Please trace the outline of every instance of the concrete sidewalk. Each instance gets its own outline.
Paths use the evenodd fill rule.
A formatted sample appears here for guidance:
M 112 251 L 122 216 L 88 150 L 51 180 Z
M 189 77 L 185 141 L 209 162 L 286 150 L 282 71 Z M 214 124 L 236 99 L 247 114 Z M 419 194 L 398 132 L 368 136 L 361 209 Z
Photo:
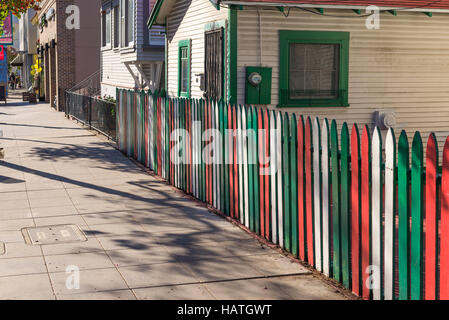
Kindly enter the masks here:
M 104 140 L 65 118 L 46 104 L 31 105 L 11 100 L 7 106 L 0 105 L 0 130 L 4 133 L 0 140 L 0 147 L 5 148 L 5 160 L 0 162 L 0 239 L 5 245 L 6 252 L 0 256 L 0 299 L 345 299 L 343 295 L 298 264 L 256 241 L 244 231 L 210 212 L 203 206 L 189 199 L 166 184 L 148 175 Z M 74 225 L 79 227 L 88 241 L 39 245 L 26 244 L 21 229 L 53 225 Z M 79 271 L 79 289 L 76 289 L 77 267 Z

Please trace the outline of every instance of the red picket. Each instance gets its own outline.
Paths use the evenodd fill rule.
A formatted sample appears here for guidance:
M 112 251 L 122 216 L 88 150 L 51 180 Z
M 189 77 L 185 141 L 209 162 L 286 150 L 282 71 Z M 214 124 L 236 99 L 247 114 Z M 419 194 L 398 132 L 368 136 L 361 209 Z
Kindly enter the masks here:
M 370 299 L 370 288 L 367 286 L 369 274 L 368 272 L 370 263 L 370 157 L 371 153 L 370 148 L 370 135 L 368 127 L 365 125 L 362 136 L 361 143 L 361 250 L 362 284 L 362 295 L 363 299 Z
M 447 137 L 443 151 L 443 165 L 442 170 L 441 193 L 441 213 L 440 228 L 441 232 L 440 241 L 440 300 L 449 300 L 449 226 L 449 137 Z
M 314 248 L 313 225 L 313 213 L 312 174 L 312 126 L 310 117 L 308 117 L 306 121 L 305 134 L 305 169 L 306 191 L 306 221 L 307 249 L 307 258 L 309 265 L 314 265 L 314 253 L 313 248 Z
M 360 295 L 360 166 L 359 162 L 360 156 L 360 141 L 358 127 L 354 123 L 351 134 L 351 244 L 352 252 L 351 250 L 352 272 L 352 292 L 357 295 Z
M 299 116 L 297 122 L 298 126 L 297 133 L 298 139 L 297 137 L 298 148 L 297 146 L 298 176 L 298 233 L 299 253 L 299 257 L 302 261 L 306 261 L 306 250 L 305 207 L 305 190 L 304 181 L 305 177 L 304 172 L 304 157 L 305 159 L 304 153 L 305 149 L 304 144 L 305 144 L 304 137 L 304 120 L 303 116 Z M 279 167 L 278 170 L 282 170 Z
M 435 300 L 436 296 L 437 249 L 437 239 L 438 235 L 437 230 L 438 223 L 437 218 L 437 183 L 438 161 L 438 149 L 435 135 L 431 133 L 428 139 L 426 153 L 426 174 L 425 183 L 426 187 L 425 196 L 425 204 L 426 208 L 425 213 L 425 283 L 425 300 Z

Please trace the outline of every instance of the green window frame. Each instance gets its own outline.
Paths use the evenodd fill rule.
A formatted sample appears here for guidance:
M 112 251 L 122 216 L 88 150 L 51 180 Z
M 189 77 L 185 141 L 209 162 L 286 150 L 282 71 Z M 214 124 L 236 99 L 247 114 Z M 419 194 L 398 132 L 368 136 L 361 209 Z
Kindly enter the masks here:
M 178 96 L 183 97 L 190 98 L 191 82 L 191 40 L 180 40 L 178 43 Z M 182 75 L 183 77 L 182 71 L 182 67 L 183 59 L 187 64 L 187 70 L 186 74 L 187 80 L 187 90 L 182 90 L 182 80 L 183 82 Z M 186 55 L 181 55 L 186 52 Z
M 320 31 L 309 31 L 279 30 L 280 52 L 279 92 L 279 103 L 278 107 L 345 107 L 349 106 L 348 101 L 348 89 L 349 57 L 350 33 L 346 32 Z M 336 98 L 320 98 L 292 99 L 290 96 L 289 72 L 290 68 L 290 44 L 296 43 L 311 44 L 334 44 L 339 45 L 339 58 L 338 93 Z

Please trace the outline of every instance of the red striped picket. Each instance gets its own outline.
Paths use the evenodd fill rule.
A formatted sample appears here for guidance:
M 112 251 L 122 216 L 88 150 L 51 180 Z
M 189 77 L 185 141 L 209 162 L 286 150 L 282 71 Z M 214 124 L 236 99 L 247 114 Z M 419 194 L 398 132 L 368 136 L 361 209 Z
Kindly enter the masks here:
M 370 175 L 370 153 L 371 155 L 370 137 L 369 128 L 365 126 L 362 134 L 361 143 L 361 221 L 361 256 L 362 288 L 362 296 L 365 300 L 370 298 L 369 276 L 370 256 L 371 256 L 370 249 Z
M 312 172 L 312 124 L 309 116 L 306 121 L 305 128 L 305 149 L 304 153 L 305 167 L 305 193 L 306 225 L 307 249 L 307 260 L 309 264 L 313 266 L 315 264 L 314 255 L 313 223 L 313 205 Z
M 277 166 L 277 147 L 276 145 L 277 141 L 277 137 L 280 133 L 278 131 L 276 127 L 276 111 L 269 111 L 270 121 L 270 183 L 270 196 L 271 212 L 270 210 L 271 218 L 271 240 L 274 244 L 278 244 L 278 236 L 277 227 L 278 229 L 277 220 L 278 222 L 277 213 L 277 176 L 279 169 Z
M 351 268 L 352 272 L 352 290 L 356 295 L 360 295 L 360 230 L 360 223 L 361 219 L 360 214 L 360 180 L 361 176 L 360 169 L 360 139 L 358 127 L 354 123 L 351 133 L 351 250 L 351 258 L 352 264 Z
M 441 232 L 440 239 L 440 272 L 439 276 L 440 280 L 440 293 L 439 298 L 442 300 L 449 300 L 449 272 L 446 271 L 449 270 L 449 137 L 447 137 L 444 147 L 443 152 L 442 177 L 441 184 L 441 215 L 440 228 Z
M 297 122 L 297 150 L 297 154 L 298 168 L 297 172 L 298 176 L 298 231 L 299 254 L 299 258 L 304 261 L 306 261 L 306 219 L 305 212 L 306 214 L 305 199 L 305 149 L 304 126 L 304 120 L 303 116 L 299 116 Z
M 436 286 L 437 265 L 438 231 L 437 203 L 438 193 L 437 183 L 438 165 L 438 148 L 436 138 L 434 133 L 431 133 L 428 138 L 426 152 L 426 175 L 425 180 L 426 184 L 425 197 L 425 254 L 425 284 L 425 300 L 436 300 Z
M 234 217 L 235 219 L 239 219 L 239 186 L 238 167 L 238 163 L 237 144 L 238 140 L 237 131 L 237 106 L 234 106 L 233 109 L 233 126 L 232 124 L 233 130 L 233 159 L 232 164 L 234 177 L 233 182 L 234 180 Z
M 276 121 L 276 127 L 278 131 L 276 143 L 277 163 L 277 173 L 278 171 L 277 178 L 277 208 L 278 224 L 277 222 L 278 229 L 278 233 L 279 245 L 281 248 L 285 247 L 284 240 L 284 235 L 283 212 L 283 185 L 282 181 L 283 177 L 282 145 L 282 135 L 283 121 L 281 112 L 277 112 Z
M 239 220 L 242 225 L 244 225 L 244 187 L 243 160 L 243 153 L 242 118 L 242 108 L 239 104 L 237 112 L 237 153 L 238 167 L 237 174 L 239 183 L 238 185 L 239 195 L 238 193 L 239 204 L 238 208 L 239 212 Z M 218 150 L 220 148 L 217 146 Z
M 264 163 L 263 178 L 265 179 L 264 186 L 264 198 L 265 202 L 264 206 L 265 218 L 265 235 L 266 239 L 270 239 L 270 179 L 270 174 L 269 176 L 271 162 L 270 155 L 270 136 L 269 111 L 264 109 L 263 116 L 264 128 L 265 132 L 264 149 Z
M 244 225 L 248 228 L 250 228 L 250 219 L 249 221 L 250 214 L 249 209 L 250 211 L 249 200 L 249 191 L 250 187 L 248 179 L 248 152 L 247 123 L 247 109 L 245 106 L 242 110 L 242 135 L 243 157 L 243 170 L 244 192 Z
M 380 131 L 376 126 L 373 132 L 371 154 L 371 181 L 372 185 L 371 190 L 371 227 L 372 259 L 371 266 L 372 282 L 371 280 L 373 299 L 376 300 L 381 300 L 382 266 L 382 184 L 382 174 L 381 170 L 382 158 L 382 144 Z

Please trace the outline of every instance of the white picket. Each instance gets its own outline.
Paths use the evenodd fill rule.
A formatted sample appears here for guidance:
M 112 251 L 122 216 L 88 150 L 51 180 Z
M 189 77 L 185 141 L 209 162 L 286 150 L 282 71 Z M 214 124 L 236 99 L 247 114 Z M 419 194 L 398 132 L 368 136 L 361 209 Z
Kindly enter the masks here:
M 243 149 L 242 136 L 242 108 L 240 105 L 237 110 L 237 155 L 238 155 L 237 159 L 238 163 L 239 195 L 239 211 L 240 223 L 244 225 L 244 193 L 243 188 L 244 190 L 243 173 L 243 152 L 242 147 Z
M 390 128 L 387 133 L 385 149 L 385 225 L 384 229 L 385 235 L 384 262 L 384 300 L 393 300 L 394 296 L 394 248 L 395 238 L 394 234 L 395 230 L 395 194 L 396 190 L 395 183 L 396 159 L 396 143 L 393 129 Z
M 284 243 L 283 220 L 283 200 L 281 195 L 283 194 L 282 170 L 282 132 L 281 134 L 282 126 L 282 116 L 281 112 L 277 112 L 277 121 L 276 125 L 277 129 L 277 139 L 276 143 L 277 153 L 277 165 L 278 173 L 277 177 L 278 179 L 277 186 L 278 188 L 277 193 L 279 196 L 277 200 L 278 206 L 277 204 L 278 214 L 277 213 L 278 220 L 278 227 L 279 243 L 280 247 L 284 248 Z
M 216 138 L 214 133 L 213 140 L 213 156 L 212 160 L 213 160 L 211 167 L 212 173 L 212 203 L 215 208 L 217 208 L 217 175 L 216 162 L 215 160 L 217 147 L 216 144 Z M 216 112 L 216 103 L 212 101 L 211 106 L 211 129 L 213 129 L 215 134 L 216 124 L 215 118 Z
M 153 103 L 154 105 L 154 100 L 153 96 L 148 96 L 148 137 L 149 143 L 148 152 L 149 166 L 150 170 L 154 170 L 154 108 Z
M 243 173 L 244 187 L 245 185 L 244 192 L 244 225 L 249 229 L 249 209 L 248 178 L 248 148 L 247 125 L 247 112 L 248 110 L 245 106 L 242 112 L 242 127 L 244 131 L 242 134 L 243 142 L 242 141 L 243 149 Z
M 319 119 L 315 118 L 312 129 L 313 141 L 313 181 L 314 194 L 316 195 L 314 198 L 314 231 L 315 253 L 315 266 L 318 271 L 322 271 L 321 248 L 321 200 L 319 196 L 321 191 L 320 176 L 321 165 L 320 156 L 320 145 L 321 141 L 320 136 L 320 128 Z
M 216 208 L 219 209 L 221 208 L 221 184 L 220 163 L 221 149 L 220 142 L 220 138 L 218 134 L 219 132 L 219 104 L 215 102 L 215 130 L 217 134 L 214 139 L 215 143 L 215 150 L 214 148 L 215 156 L 215 164 L 214 166 L 216 174 Z
M 324 119 L 322 124 L 321 137 L 322 154 L 321 155 L 322 183 L 322 200 L 321 198 L 322 204 L 321 206 L 322 210 L 322 257 L 323 255 L 322 266 L 323 272 L 326 276 L 330 276 L 330 240 L 331 238 L 329 226 L 330 225 L 329 198 L 329 192 L 330 194 L 329 185 L 329 127 L 328 120 Z
M 372 262 L 373 269 L 372 272 L 376 272 L 372 278 L 373 300 L 381 300 L 381 289 L 380 285 L 381 271 L 381 255 L 382 233 L 381 226 L 382 220 L 381 216 L 382 214 L 381 210 L 382 192 L 381 168 L 382 156 L 382 144 L 380 132 L 377 126 L 374 128 L 372 140 L 372 152 L 371 150 L 372 157 L 371 165 L 372 179 L 372 195 L 371 204 L 372 212 L 371 222 Z

